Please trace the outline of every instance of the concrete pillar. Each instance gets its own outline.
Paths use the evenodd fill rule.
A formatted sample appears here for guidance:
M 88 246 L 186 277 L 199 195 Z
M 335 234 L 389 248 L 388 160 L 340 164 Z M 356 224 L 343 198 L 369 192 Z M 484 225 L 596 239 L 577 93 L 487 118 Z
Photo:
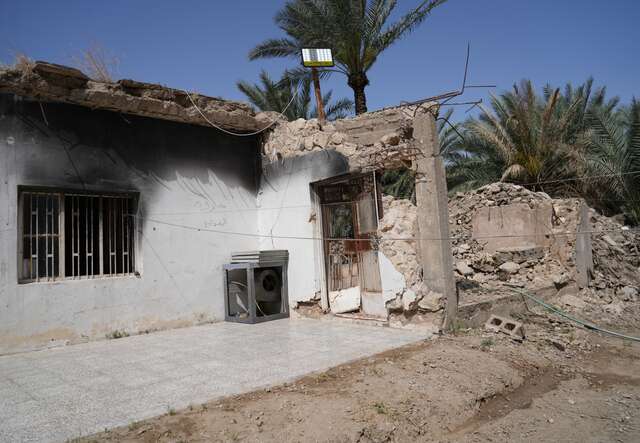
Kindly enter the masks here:
M 592 243 L 591 232 L 591 226 L 589 218 L 589 209 L 586 203 L 583 201 L 580 208 L 579 221 L 577 230 L 575 250 L 575 260 L 577 275 L 577 283 L 581 289 L 588 288 L 593 270 Z
M 449 229 L 448 200 L 446 179 L 444 163 L 439 153 L 439 146 L 435 118 L 430 112 L 418 113 L 414 121 L 413 137 L 419 152 L 415 163 L 416 175 L 416 190 L 417 216 L 419 239 L 419 250 L 425 285 L 431 290 L 443 294 L 446 301 L 445 316 L 443 320 L 442 329 L 449 329 L 456 317 L 458 305 L 458 301 L 453 268 L 453 259 Z

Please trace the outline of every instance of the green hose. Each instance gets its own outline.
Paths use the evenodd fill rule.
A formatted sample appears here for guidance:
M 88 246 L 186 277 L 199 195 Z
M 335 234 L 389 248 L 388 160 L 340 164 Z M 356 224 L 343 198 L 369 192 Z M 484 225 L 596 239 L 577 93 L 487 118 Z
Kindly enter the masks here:
M 633 341 L 640 342 L 640 337 L 634 337 L 605 329 L 591 323 L 586 322 L 576 318 L 557 308 L 533 296 L 527 292 L 509 284 L 505 284 L 512 288 L 516 292 L 528 298 L 538 304 L 560 316 L 576 323 L 590 330 L 593 330 L 619 338 Z

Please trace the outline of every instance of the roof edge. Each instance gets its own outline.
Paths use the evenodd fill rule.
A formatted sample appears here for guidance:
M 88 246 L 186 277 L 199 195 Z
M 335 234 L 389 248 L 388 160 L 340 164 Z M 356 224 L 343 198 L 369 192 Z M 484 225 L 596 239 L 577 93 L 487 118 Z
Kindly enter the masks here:
M 265 125 L 265 117 L 255 113 L 248 104 L 215 98 L 155 84 L 126 79 L 111 83 L 92 80 L 79 70 L 71 67 L 41 61 L 37 61 L 27 66 L 0 69 L 0 92 L 9 93 L 40 101 L 49 102 L 67 103 L 91 108 L 203 126 L 211 126 L 210 122 L 226 130 L 247 133 L 261 130 Z M 201 115 L 198 108 L 206 118 Z

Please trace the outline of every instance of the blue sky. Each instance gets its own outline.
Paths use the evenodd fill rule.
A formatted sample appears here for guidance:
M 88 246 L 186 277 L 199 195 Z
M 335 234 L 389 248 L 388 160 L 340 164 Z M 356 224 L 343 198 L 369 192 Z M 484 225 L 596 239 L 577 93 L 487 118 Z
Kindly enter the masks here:
M 495 83 L 501 92 L 523 77 L 531 78 L 538 87 L 546 83 L 561 85 L 568 81 L 581 82 L 591 75 L 613 95 L 620 95 L 625 103 L 633 95 L 640 96 L 637 79 L 640 73 L 640 2 L 633 0 L 450 0 L 442 6 L 417 30 L 385 53 L 370 72 L 371 85 L 367 90 L 370 110 L 457 89 L 461 81 L 467 41 L 471 43 L 470 83 Z M 294 60 L 265 60 L 250 62 L 246 54 L 256 43 L 281 34 L 273 23 L 273 16 L 285 0 L 209 0 L 177 1 L 155 0 L 66 1 L 0 0 L 0 61 L 10 62 L 16 52 L 22 52 L 35 59 L 70 65 L 83 48 L 98 44 L 120 59 L 117 77 L 153 82 L 231 99 L 244 98 L 235 87 L 236 80 L 255 80 L 263 67 L 277 77 L 285 67 L 296 65 Z M 322 87 L 334 89 L 334 94 L 352 96 L 343 76 L 335 75 Z M 399 0 L 399 11 L 405 11 L 419 0 Z M 474 90 L 464 98 L 473 99 L 486 96 L 486 91 Z

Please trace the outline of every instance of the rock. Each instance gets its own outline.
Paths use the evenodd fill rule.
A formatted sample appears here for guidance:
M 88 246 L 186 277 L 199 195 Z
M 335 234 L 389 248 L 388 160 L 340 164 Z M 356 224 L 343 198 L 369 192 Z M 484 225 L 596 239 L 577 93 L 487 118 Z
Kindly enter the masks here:
M 403 306 L 402 299 L 400 295 L 393 299 L 387 302 L 386 305 L 387 310 L 391 313 L 392 312 L 402 312 L 403 308 Z
M 517 274 L 520 269 L 520 265 L 514 262 L 510 261 L 500 265 L 499 270 L 508 274 Z
M 624 307 L 621 302 L 615 302 L 605 306 L 604 310 L 608 313 L 618 316 L 620 316 L 624 311 Z
M 384 136 L 380 139 L 380 141 L 383 145 L 390 146 L 397 146 L 400 142 L 400 136 L 396 133 L 392 133 Z
M 305 137 L 303 143 L 304 149 L 309 151 L 313 150 L 314 145 L 313 138 L 314 137 Z
M 553 282 L 557 289 L 559 289 L 565 286 L 569 283 L 570 279 L 570 277 L 565 273 L 561 273 L 563 274 L 556 274 L 551 277 Z
M 559 300 L 560 304 L 573 307 L 579 309 L 583 309 L 588 305 L 583 300 L 576 296 L 567 294 L 567 295 L 562 296 Z
M 433 291 L 431 291 L 423 297 L 418 303 L 418 308 L 423 311 L 430 312 L 439 312 L 442 308 L 442 303 L 443 295 Z
M 300 131 L 304 128 L 306 124 L 306 120 L 302 118 L 293 121 L 288 124 L 290 130 L 295 133 Z
M 619 290 L 619 292 L 623 301 L 637 301 L 638 299 L 638 289 L 635 288 L 630 286 L 626 286 Z
M 346 138 L 346 137 L 343 133 L 339 132 L 335 132 L 331 135 L 330 142 L 330 143 L 335 145 L 339 145 L 343 144 Z
M 415 292 L 409 289 L 406 289 L 402 296 L 402 306 L 405 311 L 412 311 L 416 309 L 416 304 L 417 296 Z
M 618 247 L 618 244 L 608 235 L 604 235 L 603 237 L 602 235 L 602 240 L 606 242 L 609 246 L 616 248 Z
M 319 148 L 323 149 L 328 145 L 330 136 L 328 133 L 324 132 L 318 132 L 313 136 L 312 141 L 314 147 L 319 147 Z
M 500 265 L 508 261 L 512 261 L 516 263 L 521 264 L 528 261 L 533 262 L 539 261 L 543 259 L 545 254 L 544 248 L 540 247 L 529 247 L 525 248 L 505 248 L 499 249 L 492 255 L 496 264 Z
M 490 273 L 495 272 L 495 263 L 491 255 L 487 253 L 481 253 L 472 260 L 471 267 L 476 270 L 480 272 Z
M 547 340 L 549 343 L 550 344 L 560 351 L 564 352 L 566 349 L 566 348 L 565 344 L 561 342 L 554 339 L 547 339 Z
M 456 264 L 456 270 L 463 276 L 469 276 L 474 274 L 473 270 L 466 262 L 462 261 L 458 261 Z
M 360 309 L 361 302 L 360 287 L 355 287 L 336 291 L 329 291 L 329 300 L 332 313 L 343 313 L 352 312 Z

